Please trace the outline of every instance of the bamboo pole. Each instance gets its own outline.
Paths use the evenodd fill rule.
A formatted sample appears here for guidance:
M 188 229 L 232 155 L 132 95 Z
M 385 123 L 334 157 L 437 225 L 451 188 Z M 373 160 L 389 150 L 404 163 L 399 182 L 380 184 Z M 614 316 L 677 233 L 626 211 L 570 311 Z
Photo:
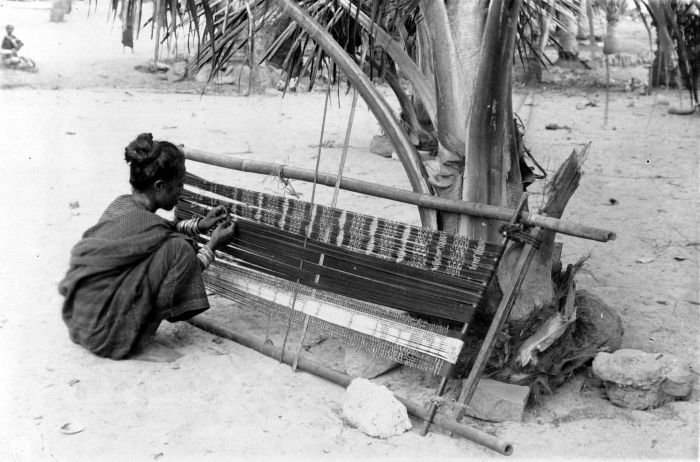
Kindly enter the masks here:
M 449 417 L 438 413 L 433 419 L 433 423 L 444 430 L 475 442 L 504 455 L 511 455 L 513 451 L 512 444 L 487 433 L 482 432 L 465 424 L 460 423 Z M 282 356 L 280 349 L 276 348 L 270 343 L 266 343 L 252 336 L 230 330 L 217 325 L 210 321 L 197 317 L 187 321 L 194 326 L 223 338 L 228 339 L 259 352 L 271 358 L 276 359 Z M 345 374 L 305 358 L 301 357 L 298 362 L 298 368 L 335 383 L 345 388 L 350 385 L 352 378 Z M 395 396 L 407 409 L 410 414 L 417 418 L 425 420 L 427 416 L 427 410 L 421 405 L 401 397 Z M 286 355 L 283 362 L 289 365 L 293 362 L 290 355 Z
M 350 178 L 343 177 L 340 182 L 340 188 L 346 190 L 414 205 L 423 208 L 463 214 L 507 222 L 512 219 L 513 209 L 494 206 L 473 202 L 447 199 Z M 314 181 L 315 171 L 292 166 L 230 157 L 214 154 L 191 148 L 182 148 L 188 160 L 245 172 L 276 176 L 310 182 Z M 612 231 L 523 211 L 519 217 L 526 226 L 535 226 L 562 234 L 603 242 L 614 240 L 617 235 Z M 317 179 L 318 184 L 334 187 L 337 180 L 337 175 L 319 172 Z

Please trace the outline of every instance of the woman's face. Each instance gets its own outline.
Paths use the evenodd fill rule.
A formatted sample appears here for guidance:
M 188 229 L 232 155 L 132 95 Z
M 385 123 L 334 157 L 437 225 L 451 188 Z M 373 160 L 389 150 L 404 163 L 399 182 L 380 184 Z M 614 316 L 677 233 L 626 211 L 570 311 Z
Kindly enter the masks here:
M 185 171 L 183 166 L 183 172 L 175 178 L 169 181 L 165 182 L 165 185 L 160 192 L 160 196 L 158 199 L 160 208 L 170 211 L 174 208 L 178 201 L 183 189 L 185 176 Z

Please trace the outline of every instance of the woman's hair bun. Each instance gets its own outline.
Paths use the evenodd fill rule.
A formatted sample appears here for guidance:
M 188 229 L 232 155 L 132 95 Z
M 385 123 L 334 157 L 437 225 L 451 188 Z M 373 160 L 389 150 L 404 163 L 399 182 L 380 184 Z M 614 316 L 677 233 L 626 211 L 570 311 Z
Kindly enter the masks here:
M 157 148 L 158 142 L 154 142 L 153 137 L 151 133 L 142 133 L 126 147 L 124 156 L 127 163 L 138 165 L 148 164 L 158 158 L 158 152 Z

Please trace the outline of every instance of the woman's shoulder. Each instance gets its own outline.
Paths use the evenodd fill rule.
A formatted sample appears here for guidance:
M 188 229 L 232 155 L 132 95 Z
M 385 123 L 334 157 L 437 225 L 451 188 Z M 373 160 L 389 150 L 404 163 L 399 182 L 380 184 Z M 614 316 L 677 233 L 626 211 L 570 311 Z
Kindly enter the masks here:
M 110 239 L 120 239 L 124 238 L 158 228 L 163 230 L 163 232 L 170 232 L 174 231 L 174 227 L 167 220 L 148 210 L 144 206 L 133 199 L 131 195 L 126 194 L 119 196 L 112 201 L 106 209 L 95 226 L 86 231 L 83 237 L 96 237 Z

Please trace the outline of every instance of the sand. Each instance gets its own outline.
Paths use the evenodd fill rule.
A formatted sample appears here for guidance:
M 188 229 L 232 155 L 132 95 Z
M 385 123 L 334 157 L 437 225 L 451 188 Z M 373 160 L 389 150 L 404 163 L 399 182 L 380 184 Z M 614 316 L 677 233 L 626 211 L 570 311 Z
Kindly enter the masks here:
M 185 324 L 165 325 L 158 335 L 174 344 L 183 357 L 173 363 L 104 360 L 71 343 L 60 316 L 61 301 L 56 286 L 67 270 L 69 250 L 116 195 L 129 192 L 128 171 L 122 157 L 123 147 L 140 132 L 213 152 L 313 168 L 325 96 L 320 92 L 245 97 L 213 88 L 203 96 L 186 84 L 172 84 L 132 69 L 152 57 L 152 43 L 145 32 L 133 53 L 121 49 L 118 23 L 112 28 L 103 9 L 87 18 L 85 2 L 77 2 L 64 24 L 49 23 L 49 2 L 4 2 L 0 2 L 0 22 L 14 22 L 16 34 L 26 42 L 25 54 L 38 61 L 39 74 L 0 70 L 0 145 L 4 162 L 0 193 L 4 256 L 0 274 L 1 303 L 0 314 L 0 460 L 36 461 L 169 460 L 351 460 L 375 458 L 409 460 L 481 459 L 502 457 L 471 442 L 435 432 L 421 438 L 415 430 L 387 440 L 374 439 L 344 425 L 340 416 L 343 388 L 288 367 L 232 342 L 224 341 Z M 513 102 L 527 128 L 526 142 L 540 163 L 552 172 L 574 148 L 592 141 L 583 179 L 564 218 L 617 231 L 618 240 L 605 244 L 563 237 L 565 264 L 591 254 L 578 284 L 617 308 L 626 326 L 622 347 L 672 353 L 688 361 L 698 375 L 698 160 L 700 153 L 700 117 L 667 115 L 668 103 L 680 104 L 678 93 L 666 90 L 647 96 L 617 91 L 612 94 L 609 122 L 603 127 L 603 94 L 600 88 L 556 88 L 546 85 L 533 89 L 516 89 Z M 634 411 L 613 407 L 596 388 L 585 386 L 585 371 L 538 406 L 528 408 L 523 423 L 473 424 L 513 443 L 516 459 L 698 459 L 698 384 L 689 401 L 673 403 L 652 411 Z M 409 186 L 398 161 L 370 154 L 367 147 L 380 128 L 363 103 L 357 113 L 344 175 L 405 188 Z M 323 150 L 321 170 L 336 171 L 352 96 L 335 94 L 326 133 L 336 146 Z M 416 209 L 341 192 L 339 206 L 418 224 Z M 189 164 L 190 171 L 267 191 L 279 189 L 276 180 Z M 295 181 L 294 186 L 308 200 L 311 188 Z M 621 73 L 644 75 L 645 69 L 620 69 Z M 552 122 L 571 129 L 544 130 Z M 318 200 L 328 202 L 332 193 L 325 189 Z

